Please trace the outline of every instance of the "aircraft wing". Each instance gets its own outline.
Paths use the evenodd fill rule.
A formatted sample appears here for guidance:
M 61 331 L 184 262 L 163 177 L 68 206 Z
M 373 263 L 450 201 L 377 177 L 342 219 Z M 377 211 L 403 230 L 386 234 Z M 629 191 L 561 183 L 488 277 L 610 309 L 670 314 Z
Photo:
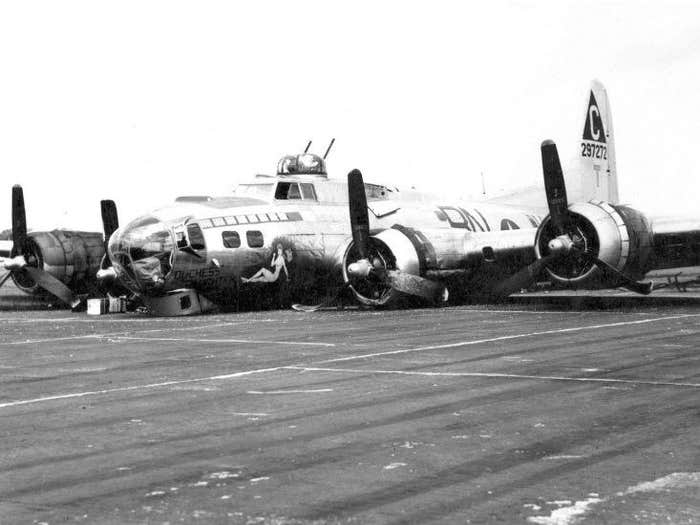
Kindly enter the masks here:
M 700 266 L 700 218 L 663 216 L 658 218 L 649 217 L 650 237 L 648 271 Z M 536 259 L 536 230 L 531 229 L 515 230 L 472 233 L 465 239 L 464 247 L 467 261 L 476 261 L 481 260 L 501 262 L 512 260 L 519 261 Z
M 552 238 L 548 236 L 547 218 L 543 228 L 466 233 L 461 243 L 459 256 L 454 258 L 462 262 L 451 266 L 464 265 L 474 271 L 475 284 L 491 289 L 495 298 L 527 287 L 539 278 L 570 288 L 626 287 L 641 294 L 651 291 L 651 283 L 638 281 L 648 273 L 691 266 L 700 268 L 700 219 L 685 217 L 665 217 L 655 219 L 636 210 L 604 203 L 574 203 L 571 208 L 574 212 L 575 221 L 581 221 L 581 228 L 588 237 L 586 243 L 596 255 L 578 254 L 574 253 L 554 261 L 549 258 L 547 246 Z M 427 270 L 426 276 L 437 278 L 446 276 L 451 272 Z M 427 236 L 437 246 L 444 245 L 436 235 Z M 439 259 L 446 259 L 447 250 L 437 254 Z M 586 230 L 584 224 L 590 224 L 592 229 Z
M 662 217 L 650 219 L 653 236 L 653 269 L 657 270 L 680 267 L 700 265 L 700 219 L 687 217 Z

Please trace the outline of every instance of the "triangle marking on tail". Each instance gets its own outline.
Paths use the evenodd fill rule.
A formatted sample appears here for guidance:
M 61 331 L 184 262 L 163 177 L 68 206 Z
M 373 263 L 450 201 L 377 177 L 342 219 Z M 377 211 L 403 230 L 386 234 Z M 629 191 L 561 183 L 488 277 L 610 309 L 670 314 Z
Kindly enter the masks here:
M 606 134 L 598 105 L 592 90 L 591 92 L 583 134 L 583 139 L 601 143 L 606 143 Z

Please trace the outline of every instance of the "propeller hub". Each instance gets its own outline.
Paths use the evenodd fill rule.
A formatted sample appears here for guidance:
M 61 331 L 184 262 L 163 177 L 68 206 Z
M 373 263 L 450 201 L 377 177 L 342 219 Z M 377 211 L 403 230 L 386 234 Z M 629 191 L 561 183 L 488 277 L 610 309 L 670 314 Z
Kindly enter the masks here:
M 549 241 L 548 245 L 549 251 L 551 255 L 566 255 L 570 253 L 574 247 L 574 243 L 572 239 L 566 234 L 557 237 Z
M 350 276 L 358 278 L 364 278 L 368 276 L 370 272 L 373 268 L 373 266 L 368 259 L 361 259 L 348 265 L 347 271 Z

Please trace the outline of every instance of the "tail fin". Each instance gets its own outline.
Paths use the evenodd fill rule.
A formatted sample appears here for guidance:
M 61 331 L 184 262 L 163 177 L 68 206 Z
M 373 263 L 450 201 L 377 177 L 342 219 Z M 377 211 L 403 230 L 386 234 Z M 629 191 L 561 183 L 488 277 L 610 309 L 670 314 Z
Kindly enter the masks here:
M 601 200 L 615 204 L 619 201 L 616 169 L 614 135 L 611 111 L 606 90 L 600 81 L 593 79 L 586 101 L 586 112 L 582 135 L 577 146 L 576 156 L 572 169 L 568 170 L 567 183 L 567 188 L 571 188 L 568 195 L 571 201 L 578 201 Z

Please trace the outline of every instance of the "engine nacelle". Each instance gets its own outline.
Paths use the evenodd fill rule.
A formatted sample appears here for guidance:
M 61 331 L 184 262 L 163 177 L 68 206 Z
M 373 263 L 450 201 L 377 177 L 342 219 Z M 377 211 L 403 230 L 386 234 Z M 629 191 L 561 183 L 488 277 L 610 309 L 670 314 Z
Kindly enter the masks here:
M 29 232 L 23 254 L 29 265 L 41 268 L 60 280 L 75 292 L 80 293 L 93 291 L 96 285 L 96 275 L 104 255 L 103 238 L 102 233 L 64 230 L 54 230 L 49 232 Z M 13 272 L 12 278 L 18 288 L 29 294 L 40 294 L 44 292 L 29 275 L 23 272 Z
M 420 276 L 421 268 L 420 256 L 413 242 L 404 232 L 394 228 L 389 228 L 370 238 L 370 262 L 376 267 L 380 267 L 390 270 L 398 270 Z M 360 303 L 370 306 L 382 306 L 399 297 L 400 293 L 383 283 L 374 280 L 370 277 L 362 280 L 351 279 L 347 270 L 349 264 L 359 259 L 359 255 L 351 239 L 342 248 L 342 271 L 344 282 L 349 283 L 352 291 Z
M 571 236 L 575 246 L 579 249 L 595 255 L 600 259 L 633 279 L 641 279 L 650 268 L 649 264 L 652 251 L 652 234 L 649 222 L 642 213 L 629 207 L 592 201 L 587 203 L 574 203 L 569 206 L 569 215 L 572 227 Z M 602 273 L 593 262 L 578 257 L 573 253 L 554 262 L 547 269 L 551 280 L 556 283 L 571 287 L 590 287 L 611 285 L 601 279 Z M 549 252 L 548 243 L 557 236 L 552 227 L 549 216 L 538 227 L 535 242 L 535 251 L 538 258 L 546 256 Z

